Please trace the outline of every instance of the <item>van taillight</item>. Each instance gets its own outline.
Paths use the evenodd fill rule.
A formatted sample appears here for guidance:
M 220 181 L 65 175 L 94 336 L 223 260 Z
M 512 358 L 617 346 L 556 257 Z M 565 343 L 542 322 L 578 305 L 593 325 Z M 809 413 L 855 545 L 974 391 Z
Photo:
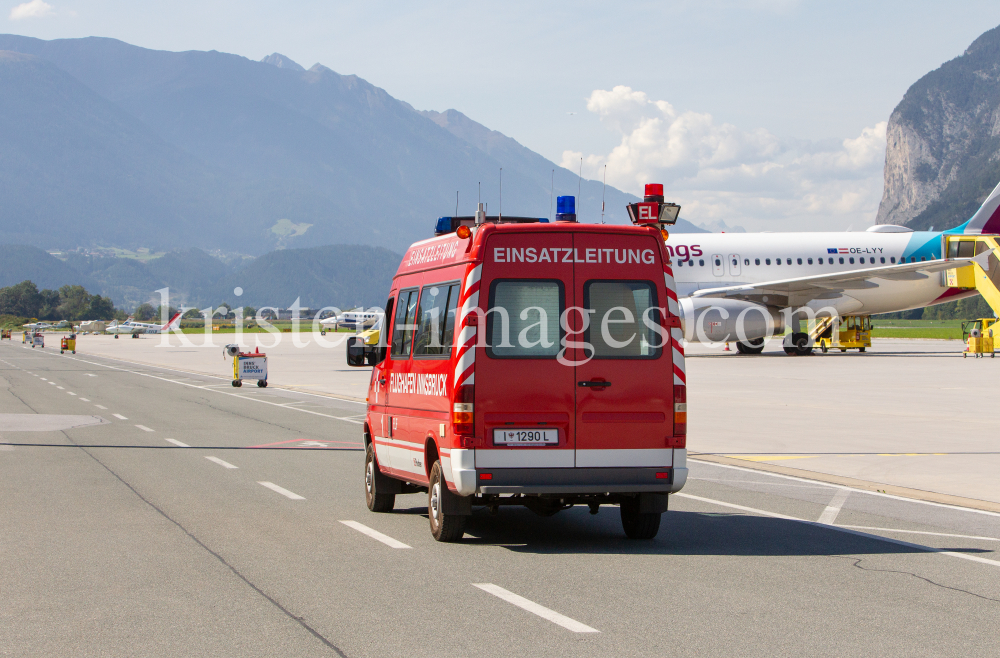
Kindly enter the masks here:
M 474 385 L 462 385 L 456 391 L 454 397 L 452 422 L 454 434 L 460 436 L 471 436 L 475 434 L 474 423 Z
M 686 442 L 687 413 L 686 404 L 686 386 L 674 386 L 674 402 L 673 435 L 668 441 L 668 447 L 675 448 L 686 448 Z

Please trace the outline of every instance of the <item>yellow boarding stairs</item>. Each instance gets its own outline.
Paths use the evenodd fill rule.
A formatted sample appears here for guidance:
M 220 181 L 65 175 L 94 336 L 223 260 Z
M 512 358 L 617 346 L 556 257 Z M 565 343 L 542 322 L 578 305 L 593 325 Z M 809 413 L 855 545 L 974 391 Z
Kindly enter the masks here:
M 973 262 L 966 266 L 946 271 L 947 286 L 967 290 L 976 289 L 987 302 L 996 316 L 1000 316 L 1000 235 L 945 235 L 945 252 L 949 258 L 972 258 Z M 984 353 L 993 353 L 994 345 L 994 318 L 984 318 L 963 324 L 963 337 L 967 343 L 966 354 L 971 353 L 978 356 Z
M 867 347 L 871 346 L 872 327 L 870 316 L 842 316 L 837 323 L 832 317 L 816 318 L 809 333 L 813 343 L 825 353 L 831 348 L 838 349 L 845 353 L 848 349 L 857 349 L 861 352 L 865 352 Z

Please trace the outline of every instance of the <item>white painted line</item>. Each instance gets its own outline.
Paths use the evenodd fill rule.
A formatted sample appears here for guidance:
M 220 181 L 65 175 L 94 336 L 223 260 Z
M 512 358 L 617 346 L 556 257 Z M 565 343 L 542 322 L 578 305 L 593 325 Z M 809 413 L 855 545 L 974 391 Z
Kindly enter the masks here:
M 74 396 L 78 395 L 76 393 L 67 391 L 68 394 Z
M 104 406 L 99 404 L 95 404 L 95 407 L 105 410 L 108 408 Z
M 684 493 L 675 493 L 674 496 L 690 499 L 760 515 L 794 521 L 813 526 L 825 528 L 862 537 L 881 541 L 930 553 L 934 553 L 981 563 L 1000 568 L 1000 561 L 980 557 L 973 555 L 940 549 L 928 546 L 903 541 L 859 531 L 842 526 L 830 525 L 823 525 L 807 520 L 758 509 L 725 502 Z
M 153 432 L 154 430 L 143 425 L 137 424 L 135 426 L 140 429 L 147 432 Z
M 264 482 L 262 481 L 257 483 L 293 500 L 305 500 L 305 498 L 301 496 L 270 482 Z
M 86 376 L 95 377 L 98 375 L 87 373 Z
M 111 414 L 115 417 L 121 420 L 127 420 L 127 417 L 124 416 L 119 414 Z
M 1000 542 L 1000 538 L 979 536 L 973 536 L 957 534 L 931 532 L 927 531 L 906 530 L 902 529 L 849 525 L 839 525 L 838 527 L 862 530 L 915 534 L 934 536 L 968 539 L 988 541 Z
M 179 441 L 171 438 L 168 438 L 164 440 L 176 446 L 182 448 L 186 448 L 190 447 L 190 446 Z
M 40 379 L 43 381 L 47 381 L 47 379 L 43 377 Z
M 599 633 L 600 631 L 572 619 L 522 597 L 491 583 L 473 583 L 474 586 L 514 605 L 576 633 Z
M 80 397 L 79 400 L 85 402 L 90 402 L 90 400 L 85 398 Z
M 49 381 L 48 383 L 51 385 L 56 385 L 55 382 Z
M 381 542 L 393 548 L 400 549 L 408 549 L 412 547 L 381 533 L 358 522 L 347 520 L 340 520 L 341 523 L 357 531 Z
M 851 492 L 846 489 L 841 489 L 836 492 L 828 505 L 821 514 L 817 522 L 823 524 L 832 525 L 838 516 L 843 505 L 846 501 Z
M 238 467 L 227 462 L 223 460 L 213 456 L 206 456 L 205 458 L 210 461 L 224 467 L 228 469 L 237 469 Z
M 57 389 L 61 390 L 65 390 L 64 387 L 61 386 L 57 386 Z

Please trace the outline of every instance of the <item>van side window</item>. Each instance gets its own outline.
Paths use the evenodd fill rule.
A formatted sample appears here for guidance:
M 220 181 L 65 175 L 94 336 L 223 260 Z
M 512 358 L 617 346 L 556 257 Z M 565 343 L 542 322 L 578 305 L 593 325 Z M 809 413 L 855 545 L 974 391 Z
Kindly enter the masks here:
M 456 283 L 424 285 L 420 301 L 416 334 L 413 351 L 414 357 L 448 357 L 452 350 L 456 311 L 459 294 L 459 285 Z
M 659 357 L 664 339 L 653 327 L 661 327 L 661 311 L 657 309 L 656 288 L 651 281 L 586 281 L 584 288 L 584 307 L 594 311 L 584 339 L 593 349 L 593 359 L 654 359 Z
M 486 321 L 487 353 L 492 358 L 555 358 L 562 348 L 561 341 L 560 319 L 564 306 L 563 282 L 556 280 L 499 279 L 491 284 L 489 308 Z
M 393 358 L 409 356 L 411 349 L 414 330 L 415 326 L 414 321 L 417 308 L 418 290 L 414 289 L 409 291 L 404 290 L 399 293 L 392 333 L 391 355 Z

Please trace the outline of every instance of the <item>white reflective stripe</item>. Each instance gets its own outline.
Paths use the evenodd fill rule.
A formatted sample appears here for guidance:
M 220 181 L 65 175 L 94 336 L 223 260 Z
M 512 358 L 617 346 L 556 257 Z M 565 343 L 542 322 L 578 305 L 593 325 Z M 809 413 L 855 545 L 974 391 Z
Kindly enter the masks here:
M 467 276 L 463 292 L 467 292 L 471 287 L 473 285 L 481 279 L 481 273 L 482 265 L 480 264 L 473 268 Z
M 475 451 L 475 462 L 476 468 L 572 468 L 576 462 L 573 449 L 533 448 L 497 449 L 479 449 Z
M 675 371 L 674 375 L 674 385 L 686 385 L 686 376 L 685 359 L 682 349 L 683 333 L 681 329 L 672 327 L 671 331 L 672 355 L 672 359 L 674 367 L 681 372 L 684 377 L 679 376 Z
M 577 449 L 576 454 L 576 467 L 668 467 L 672 465 L 673 449 Z
M 377 463 L 382 467 L 391 468 L 390 457 L 388 447 L 377 442 L 387 440 L 379 437 L 373 437 L 375 450 Z

